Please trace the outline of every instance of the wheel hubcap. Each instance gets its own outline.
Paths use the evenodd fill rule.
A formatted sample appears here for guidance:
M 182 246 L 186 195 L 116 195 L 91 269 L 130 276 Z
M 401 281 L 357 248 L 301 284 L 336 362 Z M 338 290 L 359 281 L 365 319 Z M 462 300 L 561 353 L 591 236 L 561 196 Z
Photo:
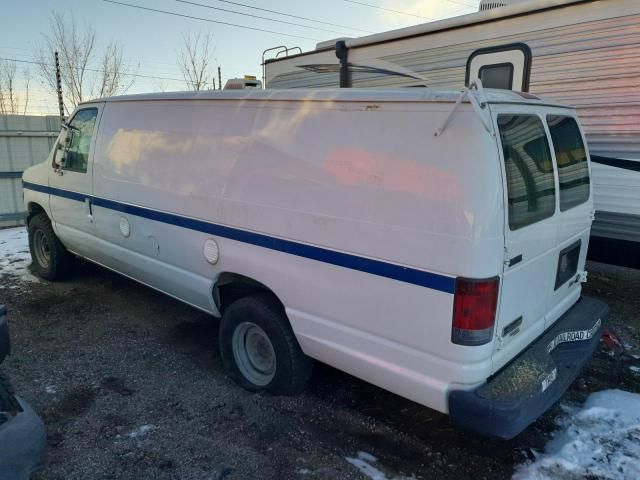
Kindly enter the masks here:
M 232 340 L 232 346 L 234 357 L 236 364 L 243 375 L 254 384 L 262 386 L 267 385 L 274 378 L 276 367 L 276 358 L 274 348 L 265 331 L 259 326 L 251 322 L 243 322 L 235 329 Z
M 49 243 L 45 234 L 42 230 L 35 230 L 33 237 L 35 259 L 38 263 L 38 264 L 44 268 L 48 268 L 50 264 L 51 257 L 51 253 Z

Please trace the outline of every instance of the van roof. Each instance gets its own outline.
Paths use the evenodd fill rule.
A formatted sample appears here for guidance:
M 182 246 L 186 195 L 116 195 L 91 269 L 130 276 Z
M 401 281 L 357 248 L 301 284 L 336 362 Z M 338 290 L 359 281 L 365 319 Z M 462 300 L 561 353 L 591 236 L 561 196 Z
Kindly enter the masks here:
M 266 100 L 289 101 L 323 101 L 346 102 L 415 102 L 438 103 L 452 103 L 458 101 L 461 91 L 450 91 L 436 90 L 429 88 L 398 88 L 394 89 L 348 88 L 340 89 L 284 89 L 264 90 L 246 89 L 240 90 L 169 92 L 128 95 L 109 97 L 84 103 L 107 102 L 201 100 L 236 100 L 255 101 Z M 530 94 L 507 90 L 485 89 L 485 94 L 489 103 L 512 103 L 571 108 L 565 105 L 547 101 Z

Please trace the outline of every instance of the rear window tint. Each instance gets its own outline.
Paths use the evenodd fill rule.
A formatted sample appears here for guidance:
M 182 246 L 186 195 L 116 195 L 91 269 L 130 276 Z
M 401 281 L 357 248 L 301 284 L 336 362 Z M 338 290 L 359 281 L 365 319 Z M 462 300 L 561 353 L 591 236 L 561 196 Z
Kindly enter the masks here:
M 498 123 L 505 163 L 507 181 L 509 226 L 512 231 L 518 229 L 552 216 L 555 211 L 555 188 L 553 166 L 550 150 L 543 124 L 540 118 L 534 115 L 498 115 Z
M 559 179 L 559 186 L 560 210 L 564 211 L 583 203 L 588 200 L 590 192 L 590 182 L 586 151 L 576 120 L 570 117 L 549 115 L 547 121 L 555 153 Z

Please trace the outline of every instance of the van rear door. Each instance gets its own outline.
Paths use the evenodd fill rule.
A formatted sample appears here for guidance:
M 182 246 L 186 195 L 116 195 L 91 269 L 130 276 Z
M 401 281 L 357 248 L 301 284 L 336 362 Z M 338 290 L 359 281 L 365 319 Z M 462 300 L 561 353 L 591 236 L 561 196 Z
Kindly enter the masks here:
M 576 118 L 567 111 L 559 111 L 546 115 L 545 119 L 552 145 L 552 151 L 558 175 L 558 211 L 556 215 L 557 235 L 554 253 L 556 264 L 556 271 L 553 284 L 549 294 L 547 309 L 546 328 L 550 327 L 569 307 L 579 299 L 581 291 L 581 273 L 584 272 L 593 208 L 591 198 L 589 162 L 584 140 Z
M 525 105 L 494 105 L 491 110 L 496 114 L 496 125 L 502 162 L 505 205 L 505 254 L 498 317 L 496 321 L 496 350 L 493 357 L 493 367 L 496 371 L 545 330 L 548 298 L 554 287 L 557 263 L 557 240 L 558 230 L 556 217 L 557 201 L 557 178 L 553 163 L 552 150 L 548 140 L 544 117 Z

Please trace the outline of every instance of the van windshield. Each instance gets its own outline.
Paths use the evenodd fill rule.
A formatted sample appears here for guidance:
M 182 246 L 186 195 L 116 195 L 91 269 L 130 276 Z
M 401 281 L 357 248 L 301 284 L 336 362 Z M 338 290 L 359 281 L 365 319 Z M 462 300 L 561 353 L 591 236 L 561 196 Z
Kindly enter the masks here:
M 590 190 L 590 183 L 586 151 L 577 122 L 574 118 L 564 116 L 548 115 L 547 121 L 555 153 L 559 179 L 560 210 L 564 211 L 588 201 Z
M 555 187 L 553 165 L 550 149 L 542 120 L 537 115 L 510 115 L 504 114 L 498 116 L 498 122 L 505 164 L 507 181 L 509 225 L 511 230 L 518 229 L 552 216 L 555 211 Z

